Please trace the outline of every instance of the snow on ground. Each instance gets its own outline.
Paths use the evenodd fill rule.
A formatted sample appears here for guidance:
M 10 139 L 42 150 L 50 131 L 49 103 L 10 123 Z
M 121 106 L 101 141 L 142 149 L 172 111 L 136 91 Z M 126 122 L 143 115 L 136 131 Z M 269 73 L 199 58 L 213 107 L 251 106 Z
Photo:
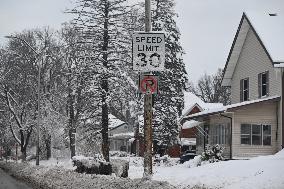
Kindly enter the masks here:
M 152 179 L 158 181 L 166 181 L 170 184 L 175 186 L 178 188 L 214 188 L 237 189 L 280 189 L 284 188 L 284 178 L 283 174 L 284 166 L 284 150 L 283 150 L 274 155 L 257 157 L 249 160 L 233 160 L 207 164 L 197 167 L 194 166 L 194 160 L 181 164 L 177 163 L 178 159 L 170 158 L 160 158 L 160 163 L 155 162 L 153 169 L 154 174 Z M 129 157 L 111 157 L 114 159 L 123 159 L 129 161 L 129 179 L 124 180 L 113 176 L 77 176 L 81 174 L 74 173 L 71 160 L 60 159 L 62 160 L 53 159 L 46 161 L 40 161 L 41 168 L 29 168 L 36 170 L 32 173 L 41 179 L 48 178 L 46 179 L 56 178 L 56 174 L 68 173 L 69 177 L 75 180 L 78 178 L 78 181 L 71 181 L 79 185 L 78 182 L 92 178 L 96 178 L 96 183 L 107 182 L 114 182 L 116 187 L 121 182 L 126 182 L 129 184 L 124 186 L 132 186 L 142 181 L 138 178 L 143 178 L 143 158 L 139 157 Z M 166 184 L 162 185 L 166 188 L 171 188 L 172 187 Z M 160 183 L 151 183 L 154 185 L 160 186 Z M 21 172 L 29 172 L 29 169 L 27 169 Z M 36 169 L 40 169 L 40 173 Z M 95 184 L 92 180 L 91 184 Z M 60 182 L 57 181 L 57 186 Z M 61 179 L 68 179 L 66 178 L 60 178 Z M 161 160 L 167 160 L 164 162 Z M 34 164 L 35 162 L 30 163 Z
M 121 178 L 114 176 L 83 174 L 78 173 L 71 170 L 64 169 L 64 167 L 54 166 L 51 163 L 48 167 L 40 166 L 35 166 L 30 164 L 24 163 L 8 162 L 0 161 L 0 168 L 9 171 L 10 174 L 15 177 L 29 183 L 36 188 L 51 189 L 110 189 L 169 189 L 177 189 L 165 182 L 155 181 L 149 181 L 140 179 L 136 179 L 132 180 L 128 178 Z
M 190 168 L 187 166 L 191 163 L 179 164 L 171 167 L 159 166 L 155 166 L 153 171 L 154 173 L 153 180 L 166 181 L 173 185 L 178 186 L 178 188 L 190 188 L 194 186 L 203 186 L 207 188 L 215 188 L 238 189 L 242 188 L 245 189 L 279 189 L 284 188 L 284 178 L 283 174 L 284 166 L 284 149 L 275 155 L 258 157 L 250 160 L 236 160 L 226 161 L 203 165 L 199 167 L 194 167 Z M 141 178 L 143 174 L 143 167 L 130 166 L 129 174 L 131 178 Z

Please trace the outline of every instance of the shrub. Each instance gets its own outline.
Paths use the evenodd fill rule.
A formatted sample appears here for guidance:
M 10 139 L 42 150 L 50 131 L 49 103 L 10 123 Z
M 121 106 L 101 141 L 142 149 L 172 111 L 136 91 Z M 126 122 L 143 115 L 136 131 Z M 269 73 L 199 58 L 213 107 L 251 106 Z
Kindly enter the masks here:
M 156 154 L 153 161 L 154 161 L 154 165 L 159 166 L 164 166 L 168 167 L 173 166 L 177 164 L 178 160 L 174 158 L 170 158 L 170 156 L 166 155 L 165 155 L 161 157 L 160 156 L 159 154 Z
M 211 146 L 210 145 L 206 145 L 205 152 L 202 153 L 201 157 L 202 161 L 210 161 L 208 162 L 212 163 L 224 160 L 223 156 L 222 155 L 224 148 L 225 147 L 223 147 L 218 144 Z
M 94 174 L 106 175 L 110 175 L 111 173 L 115 173 L 116 176 L 125 178 L 128 177 L 129 163 L 128 161 L 116 159 L 111 160 L 111 162 L 105 162 L 100 156 L 90 157 L 78 156 L 74 156 L 72 159 L 73 163 L 76 167 L 75 171 L 79 173 Z

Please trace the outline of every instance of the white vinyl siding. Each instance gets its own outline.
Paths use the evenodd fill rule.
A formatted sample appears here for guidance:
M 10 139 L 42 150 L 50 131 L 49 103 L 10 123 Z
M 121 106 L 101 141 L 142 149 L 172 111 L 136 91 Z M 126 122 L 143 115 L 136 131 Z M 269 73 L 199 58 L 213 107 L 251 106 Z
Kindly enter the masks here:
M 281 75 L 276 73 L 277 72 L 274 68 L 264 49 L 261 45 L 254 33 L 252 29 L 249 29 L 236 66 L 234 72 L 232 79 L 231 92 L 231 100 L 232 104 L 237 103 L 241 101 L 240 96 L 240 80 L 244 78 L 249 78 L 249 100 L 254 100 L 259 98 L 259 91 L 258 80 L 259 74 L 267 71 L 269 72 L 268 76 L 269 86 L 269 96 L 281 95 L 281 86 L 280 88 L 281 80 Z
M 277 107 L 277 102 L 265 102 L 267 103 L 256 104 L 248 106 L 244 106 L 243 108 L 240 108 L 233 113 L 234 117 L 233 122 L 233 143 L 232 150 L 234 158 L 249 157 L 253 157 L 261 155 L 270 155 L 276 153 L 279 145 L 276 139 L 277 121 L 276 115 Z M 251 139 L 247 140 L 251 145 L 245 144 L 241 144 L 241 137 L 245 138 L 245 135 L 241 135 L 241 125 L 245 123 L 253 125 L 271 125 L 271 127 L 270 136 L 268 132 L 266 132 L 266 135 L 271 137 L 271 145 L 253 145 Z M 253 135 L 258 136 L 257 131 Z

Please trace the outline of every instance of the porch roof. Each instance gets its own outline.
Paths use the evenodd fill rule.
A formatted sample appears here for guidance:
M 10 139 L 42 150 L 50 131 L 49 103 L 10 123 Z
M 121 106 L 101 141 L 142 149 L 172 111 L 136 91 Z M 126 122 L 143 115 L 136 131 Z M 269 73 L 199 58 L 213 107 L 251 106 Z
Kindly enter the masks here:
M 204 117 L 216 114 L 223 113 L 228 113 L 233 110 L 237 108 L 250 105 L 267 101 L 278 101 L 282 98 L 279 96 L 270 96 L 272 97 L 268 97 L 254 100 L 242 102 L 241 103 L 237 103 L 225 106 L 218 108 L 207 110 L 184 117 L 184 120 L 187 121 L 198 118 L 203 117 Z
M 114 134 L 111 136 L 109 136 L 109 138 L 114 139 L 129 139 L 134 137 L 134 132 L 128 132 L 124 133 L 120 133 Z

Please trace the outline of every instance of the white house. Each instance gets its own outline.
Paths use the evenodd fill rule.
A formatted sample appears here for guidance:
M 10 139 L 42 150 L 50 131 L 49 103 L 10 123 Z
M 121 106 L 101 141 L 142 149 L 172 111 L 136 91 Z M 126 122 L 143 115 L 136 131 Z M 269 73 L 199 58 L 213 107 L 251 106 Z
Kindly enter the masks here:
M 283 72 L 284 64 L 284 16 L 282 15 L 263 13 L 244 13 L 242 17 L 232 45 L 230 50 L 224 70 L 222 85 L 231 87 L 231 105 L 203 111 L 185 117 L 183 121 L 197 120 L 201 122 L 203 131 L 197 138 L 197 152 L 200 153 L 204 150 L 206 144 L 220 144 L 225 147 L 225 156 L 228 158 L 247 158 L 262 155 L 268 155 L 276 153 L 283 148 L 284 142 L 284 118 L 283 114 L 284 110 L 284 102 L 282 98 L 284 91 L 284 76 Z
M 113 151 L 120 151 L 131 152 L 131 149 L 132 141 L 134 138 L 134 130 L 133 126 L 129 125 L 126 123 L 118 119 L 114 116 L 111 114 L 109 114 L 109 132 L 110 146 L 110 150 Z

